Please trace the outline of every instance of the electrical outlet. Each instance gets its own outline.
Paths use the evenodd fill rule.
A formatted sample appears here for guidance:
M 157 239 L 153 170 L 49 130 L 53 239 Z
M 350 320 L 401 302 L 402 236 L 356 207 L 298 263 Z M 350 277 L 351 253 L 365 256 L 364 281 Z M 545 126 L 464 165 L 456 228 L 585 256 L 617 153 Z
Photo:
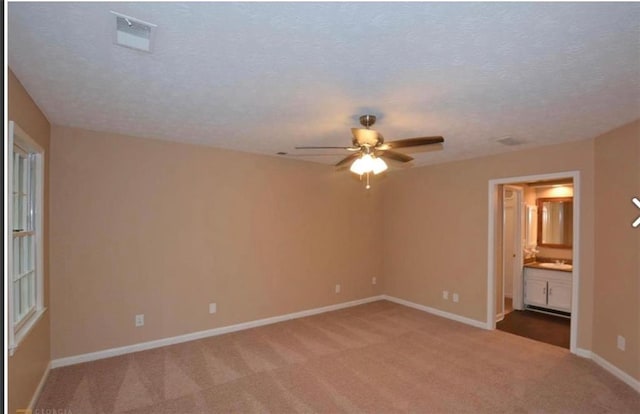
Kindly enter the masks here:
M 372 279 L 372 285 L 376 285 L 377 283 L 377 279 L 378 278 L 374 277 Z
M 458 293 L 454 293 L 453 292 L 452 299 L 454 303 L 458 303 L 459 301 L 459 297 Z
M 215 303 L 210 303 L 209 306 L 209 313 L 212 314 L 213 314 L 217 312 L 217 304 Z
M 442 297 L 444 300 L 448 300 L 449 296 L 449 292 L 447 290 L 443 290 L 442 295 Z
M 622 351 L 625 351 L 626 345 L 626 340 L 624 336 L 618 335 L 617 338 L 617 348 Z
M 340 293 L 341 291 L 341 286 L 340 284 L 336 284 L 335 289 L 335 293 Z
M 140 327 L 144 325 L 144 314 L 137 314 L 135 317 L 135 325 L 136 327 Z

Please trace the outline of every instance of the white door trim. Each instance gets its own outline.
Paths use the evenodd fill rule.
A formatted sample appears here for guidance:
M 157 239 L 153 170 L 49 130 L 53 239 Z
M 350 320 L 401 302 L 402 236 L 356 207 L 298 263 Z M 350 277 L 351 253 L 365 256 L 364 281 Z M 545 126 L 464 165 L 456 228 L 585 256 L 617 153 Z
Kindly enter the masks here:
M 516 279 L 515 276 L 522 271 L 523 260 L 522 241 L 523 236 L 522 231 L 524 223 L 523 205 L 524 201 L 524 190 L 522 187 L 513 185 L 503 185 L 503 206 L 502 222 L 503 220 L 502 235 L 503 242 L 502 249 L 502 263 L 503 289 L 502 293 L 503 315 L 504 317 L 504 299 L 507 293 L 511 295 L 515 309 L 515 304 L 522 301 L 522 292 L 523 284 L 521 278 Z M 506 190 L 510 190 L 515 193 L 514 214 L 515 214 L 514 227 L 513 231 L 514 235 L 513 239 L 515 250 L 515 257 L 513 261 L 513 269 L 511 269 L 511 275 L 513 276 L 511 292 L 505 292 L 506 283 L 504 278 L 507 260 L 506 259 L 504 242 L 506 229 L 504 212 L 505 208 L 504 199 L 504 194 Z
M 488 187 L 488 236 L 487 291 L 487 329 L 494 330 L 496 326 L 495 289 L 495 248 L 496 232 L 495 225 L 497 217 L 497 208 L 498 186 L 502 184 L 509 184 L 566 178 L 572 178 L 574 190 L 573 201 L 574 208 L 573 223 L 573 265 L 570 346 L 570 352 L 576 354 L 577 346 L 579 311 L 580 254 L 580 215 L 581 211 L 580 204 L 581 199 L 580 176 L 580 171 L 569 171 L 564 172 L 493 179 L 489 180 Z

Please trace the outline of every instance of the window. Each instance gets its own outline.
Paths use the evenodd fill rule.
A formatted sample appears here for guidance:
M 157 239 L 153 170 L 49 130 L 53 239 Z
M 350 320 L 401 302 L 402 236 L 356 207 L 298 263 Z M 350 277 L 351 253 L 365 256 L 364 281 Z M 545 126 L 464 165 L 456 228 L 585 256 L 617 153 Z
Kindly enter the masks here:
M 44 175 L 44 150 L 19 128 L 14 122 L 9 122 L 9 151 L 7 163 L 8 168 L 7 181 L 8 190 L 7 219 L 7 276 L 8 307 L 10 328 L 9 338 L 11 353 L 15 349 L 24 336 L 37 321 L 44 311 L 42 294 L 43 294 L 42 230 Z

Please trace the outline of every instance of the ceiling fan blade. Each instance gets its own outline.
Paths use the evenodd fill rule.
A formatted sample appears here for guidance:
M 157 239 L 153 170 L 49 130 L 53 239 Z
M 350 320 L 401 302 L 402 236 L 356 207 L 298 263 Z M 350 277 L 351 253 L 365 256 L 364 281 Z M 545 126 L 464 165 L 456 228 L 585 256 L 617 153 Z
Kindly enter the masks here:
M 359 151 L 358 153 L 353 153 L 339 161 L 337 164 L 335 164 L 336 167 L 341 166 L 353 160 L 354 160 L 360 156 L 360 155 Z
M 380 156 L 402 162 L 408 162 L 413 160 L 413 158 L 412 157 L 402 153 L 394 151 L 388 150 L 385 151 L 380 153 Z
M 342 149 L 349 150 L 355 149 L 353 148 L 354 147 L 334 146 L 304 146 L 298 147 L 298 146 L 294 148 L 297 149 Z M 354 148 L 358 150 L 360 148 Z
M 422 137 L 405 139 L 387 142 L 385 145 L 389 146 L 391 148 L 397 148 L 418 146 L 442 143 L 444 142 L 444 138 L 440 136 L 434 136 L 432 137 Z

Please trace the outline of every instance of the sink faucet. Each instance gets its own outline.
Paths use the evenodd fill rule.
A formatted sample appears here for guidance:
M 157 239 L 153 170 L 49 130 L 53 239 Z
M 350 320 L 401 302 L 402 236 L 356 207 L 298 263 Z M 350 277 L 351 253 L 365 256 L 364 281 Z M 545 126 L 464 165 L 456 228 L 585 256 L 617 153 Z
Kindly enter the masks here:
M 524 247 L 523 250 L 526 258 L 532 258 L 535 260 L 537 252 L 538 254 L 539 252 L 536 247 L 537 246 L 533 246 L 531 247 Z

